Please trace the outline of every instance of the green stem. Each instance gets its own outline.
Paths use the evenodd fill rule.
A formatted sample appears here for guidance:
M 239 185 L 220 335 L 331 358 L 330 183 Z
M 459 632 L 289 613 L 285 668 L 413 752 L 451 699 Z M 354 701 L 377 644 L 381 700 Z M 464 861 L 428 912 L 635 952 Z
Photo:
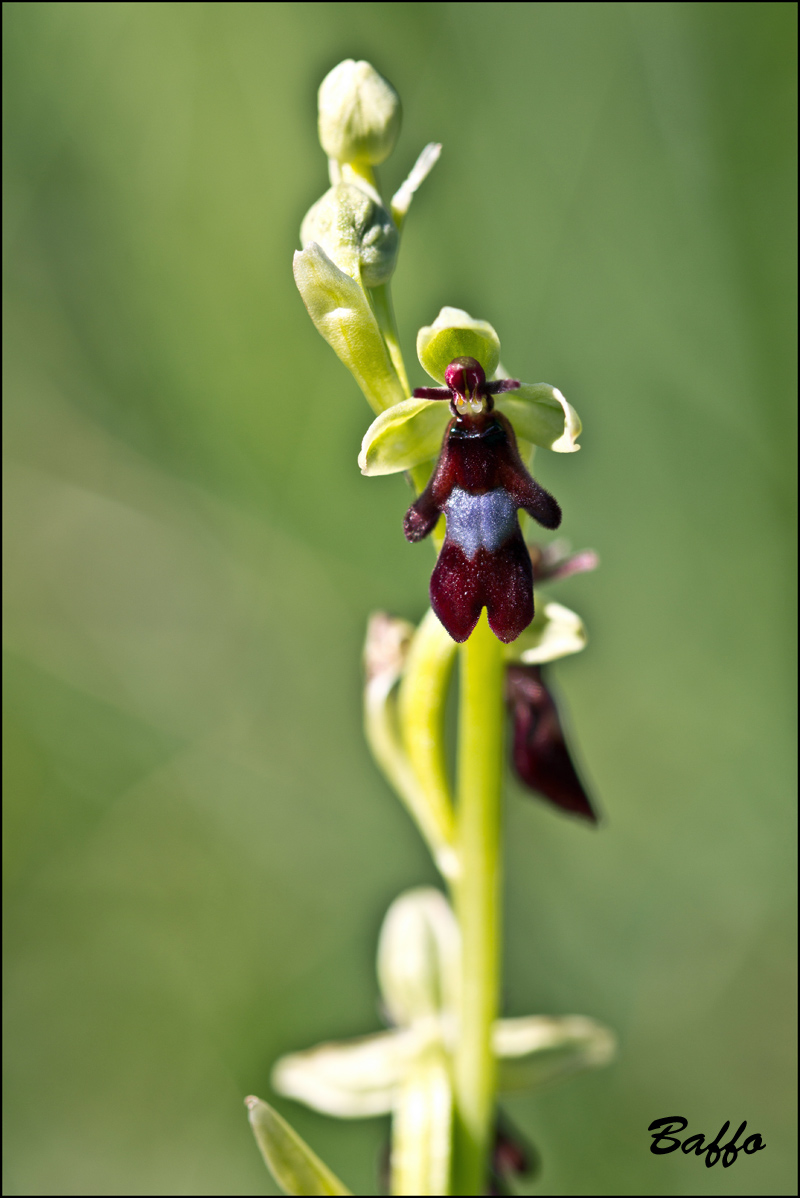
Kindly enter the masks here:
M 378 325 L 387 347 L 393 365 L 407 397 L 411 394 L 410 388 L 399 343 L 399 338 L 390 291 L 390 285 L 387 283 L 369 290 Z
M 500 965 L 500 833 L 503 762 L 503 718 L 502 693 L 504 670 L 502 646 L 490 629 L 484 612 L 476 629 L 461 650 L 461 680 L 459 722 L 457 844 L 462 873 L 453 890 L 462 939 L 461 1012 L 454 1073 L 456 1112 L 453 1194 L 481 1195 L 485 1186 L 495 1101 L 495 1064 L 491 1044 L 492 1025 L 497 1017 Z

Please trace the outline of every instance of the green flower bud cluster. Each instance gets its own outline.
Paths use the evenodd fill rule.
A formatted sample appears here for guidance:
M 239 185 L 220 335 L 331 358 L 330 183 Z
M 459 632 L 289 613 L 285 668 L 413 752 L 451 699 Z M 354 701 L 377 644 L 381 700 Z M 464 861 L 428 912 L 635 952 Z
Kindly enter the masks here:
M 341 182 L 330 188 L 308 212 L 301 226 L 301 243 L 304 249 L 315 241 L 341 269 L 368 288 L 376 288 L 388 282 L 394 270 L 399 246 L 398 230 L 390 214 L 382 204 L 360 187 L 352 183 Z
M 302 250 L 294 255 L 294 277 L 308 311 L 317 328 L 351 372 L 374 410 L 378 413 L 408 398 L 409 386 L 401 356 L 388 285 L 396 265 L 400 239 L 400 227 L 415 192 L 436 161 L 441 147 L 428 145 L 389 205 L 383 202 L 372 167 L 386 160 L 394 147 L 400 127 L 401 111 L 398 94 L 369 63 L 347 60 L 334 67 L 319 88 L 319 138 L 328 159 L 331 186 L 307 213 L 300 230 Z

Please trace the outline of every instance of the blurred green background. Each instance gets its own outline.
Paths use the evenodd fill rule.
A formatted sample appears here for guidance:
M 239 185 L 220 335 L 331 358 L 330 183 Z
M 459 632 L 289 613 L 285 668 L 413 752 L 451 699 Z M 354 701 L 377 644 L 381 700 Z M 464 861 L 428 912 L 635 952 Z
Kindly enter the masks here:
M 279 1053 L 379 1027 L 373 957 L 379 921 L 400 889 L 436 878 L 414 830 L 371 762 L 360 732 L 360 650 L 367 613 L 381 607 L 416 620 L 425 608 L 430 549 L 405 543 L 400 522 L 410 495 L 402 478 L 362 479 L 355 458 L 371 414 L 350 378 L 311 327 L 289 271 L 301 216 L 326 186 L 326 164 L 315 138 L 315 87 L 340 58 L 369 58 L 400 90 L 406 112 L 399 146 L 380 176 L 390 194 L 427 140 L 444 142 L 443 158 L 412 208 L 393 290 L 414 385 L 424 381 L 413 351 L 415 332 L 447 302 L 496 325 L 509 371 L 560 386 L 585 421 L 580 455 L 538 454 L 537 475 L 564 505 L 566 536 L 601 553 L 602 569 L 553 592 L 586 618 L 591 646 L 553 671 L 607 823 L 594 834 L 509 787 L 505 1011 L 592 1014 L 620 1033 L 616 1066 L 506 1105 L 545 1158 L 538 1194 L 794 1194 L 793 382 L 795 5 L 786 4 L 5 4 L 6 304 L 6 1194 L 254 1194 L 274 1192 L 250 1136 L 241 1099 L 251 1091 L 270 1098 L 269 1067 Z M 337 1123 L 280 1099 L 276 1104 L 357 1192 L 372 1193 L 386 1121 Z M 768 1148 L 724 1171 L 691 1157 L 650 1155 L 648 1123 L 674 1113 L 711 1138 L 726 1119 L 761 1133 Z

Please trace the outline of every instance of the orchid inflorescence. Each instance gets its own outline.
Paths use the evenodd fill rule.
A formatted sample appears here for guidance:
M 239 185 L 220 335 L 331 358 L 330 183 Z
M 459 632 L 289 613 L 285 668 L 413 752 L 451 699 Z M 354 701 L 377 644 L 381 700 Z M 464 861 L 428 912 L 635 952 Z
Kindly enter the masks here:
M 581 422 L 558 388 L 512 379 L 500 364 L 500 342 L 492 325 L 448 306 L 417 337 L 418 360 L 437 386 L 409 387 L 389 293 L 403 226 L 413 196 L 439 157 L 440 145 L 428 145 L 388 205 L 381 197 L 373 169 L 392 151 L 400 126 L 400 102 L 393 88 L 367 63 L 348 60 L 333 68 L 319 89 L 319 135 L 329 159 L 330 188 L 305 216 L 294 264 L 295 281 L 314 324 L 352 374 L 376 414 L 363 439 L 358 465 L 368 477 L 405 471 L 417 495 L 405 515 L 404 534 L 413 543 L 431 535 L 439 552 L 430 583 L 431 609 L 418 626 L 380 612 L 370 618 L 365 651 L 364 726 L 371 753 L 425 838 L 455 906 L 436 888 L 410 890 L 391 904 L 378 947 L 378 974 L 389 1030 L 285 1056 L 273 1068 L 275 1090 L 330 1115 L 355 1118 L 391 1113 L 390 1185 L 392 1194 L 501 1193 L 508 1173 L 524 1171 L 531 1156 L 503 1123 L 496 1105 L 497 1091 L 536 1086 L 581 1068 L 605 1064 L 614 1054 L 614 1038 L 606 1028 L 583 1016 L 532 1016 L 506 1020 L 497 1013 L 499 830 L 504 701 L 513 717 L 513 767 L 523 784 L 568 814 L 596 823 L 598 817 L 572 760 L 546 672 L 551 662 L 586 646 L 581 618 L 559 603 L 533 599 L 541 584 L 595 568 L 593 551 L 571 554 L 565 544 L 526 545 L 518 510 L 551 531 L 562 523 L 559 504 L 528 472 L 535 445 L 566 453 L 577 451 Z M 342 1194 L 350 1192 L 270 1105 L 254 1097 L 247 1100 L 251 1122 L 267 1164 L 287 1194 Z M 456 800 L 445 753 L 444 712 L 456 655 L 462 664 Z

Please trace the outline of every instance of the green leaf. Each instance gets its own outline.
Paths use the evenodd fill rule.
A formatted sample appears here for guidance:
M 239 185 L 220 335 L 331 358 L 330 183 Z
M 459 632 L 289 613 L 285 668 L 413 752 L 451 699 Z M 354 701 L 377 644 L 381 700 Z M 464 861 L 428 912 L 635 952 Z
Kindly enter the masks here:
M 398 1095 L 393 1119 L 391 1168 L 392 1176 L 392 1193 L 398 1195 L 446 1195 L 449 1191 L 451 1142 L 452 1136 L 452 1092 L 447 1064 L 442 1050 L 432 1049 L 417 1060 L 407 1074 Z
M 489 379 L 493 378 L 499 362 L 500 343 L 494 328 L 487 322 L 475 320 L 466 311 L 450 307 L 443 307 L 432 326 L 420 328 L 417 339 L 417 353 L 423 367 L 438 383 L 445 383 L 445 369 L 453 359 L 463 356 L 473 357 L 480 363 Z
M 545 604 L 538 603 L 533 621 L 506 651 L 508 660 L 532 665 L 552 661 L 580 651 L 586 646 L 588 639 L 584 624 L 578 615 L 561 604 L 552 601 Z
M 295 252 L 293 266 L 295 280 L 305 305 L 317 329 L 351 372 L 374 411 L 380 412 L 405 399 L 405 395 L 366 295 L 357 282 L 334 264 L 318 243 L 311 243 L 305 250 Z
M 580 447 L 576 442 L 582 428 L 578 414 L 566 400 L 560 390 L 547 384 L 523 384 L 519 389 L 501 394 L 495 398 L 495 406 L 509 418 L 519 438 L 545 448 L 564 453 L 577 451 Z
M 502 1091 L 535 1088 L 583 1069 L 603 1066 L 612 1060 L 616 1049 L 616 1041 L 612 1032 L 590 1018 L 579 1016 L 554 1017 L 533 1016 L 499 1020 L 494 1024 L 492 1039 L 494 1051 L 498 1059 L 498 1086 Z
M 392 1109 L 395 1090 L 409 1057 L 417 1050 L 417 1038 L 411 1032 L 392 1030 L 337 1043 L 323 1043 L 311 1049 L 285 1056 L 275 1064 L 271 1080 L 276 1091 L 329 1115 L 345 1118 L 358 1118 L 386 1114 Z
M 245 1101 L 248 1111 L 248 1117 L 258 1144 L 268 1168 L 283 1191 L 289 1195 L 350 1195 L 351 1191 L 337 1178 L 284 1119 L 270 1105 L 254 1096 L 249 1096 Z
M 411 398 L 396 404 L 379 415 L 370 426 L 363 439 L 358 461 L 362 474 L 370 476 L 384 475 L 407 470 L 438 456 L 446 426 L 451 416 L 447 402 Z

